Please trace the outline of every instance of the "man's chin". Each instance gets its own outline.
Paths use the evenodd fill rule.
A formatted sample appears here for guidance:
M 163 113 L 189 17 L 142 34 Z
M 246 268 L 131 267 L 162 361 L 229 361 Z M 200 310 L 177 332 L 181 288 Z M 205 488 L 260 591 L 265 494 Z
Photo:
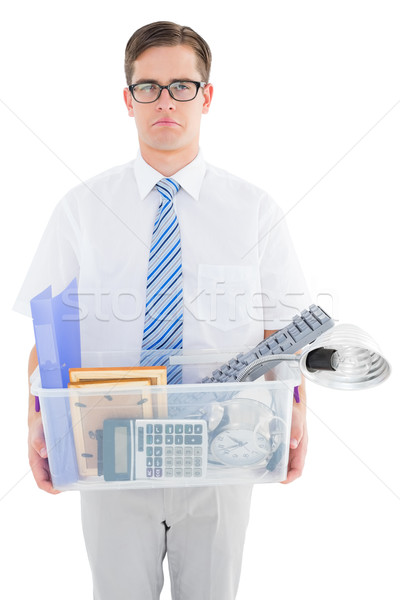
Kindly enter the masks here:
M 173 140 L 175 141 L 164 141 L 150 144 L 150 145 L 154 150 L 161 151 L 175 151 L 181 149 L 183 146 L 182 142 L 177 140 Z

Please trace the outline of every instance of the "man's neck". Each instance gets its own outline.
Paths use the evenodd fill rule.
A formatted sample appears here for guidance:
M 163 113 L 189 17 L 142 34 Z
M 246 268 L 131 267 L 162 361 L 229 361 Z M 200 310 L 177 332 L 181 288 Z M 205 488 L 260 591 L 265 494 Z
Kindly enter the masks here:
M 159 150 L 140 144 L 140 152 L 144 160 L 153 168 L 164 176 L 169 177 L 173 175 L 183 168 L 188 164 L 194 160 L 198 153 L 199 148 L 186 148 L 177 150 L 167 151 Z

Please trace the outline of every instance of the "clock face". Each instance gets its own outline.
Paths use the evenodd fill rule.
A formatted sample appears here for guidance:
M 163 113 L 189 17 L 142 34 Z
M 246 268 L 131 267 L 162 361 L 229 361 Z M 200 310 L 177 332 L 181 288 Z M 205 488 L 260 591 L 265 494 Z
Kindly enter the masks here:
M 243 429 L 225 429 L 216 435 L 209 446 L 212 454 L 217 461 L 229 466 L 235 466 L 240 467 L 254 465 L 265 459 L 270 454 L 270 443 L 264 436 L 251 430 Z

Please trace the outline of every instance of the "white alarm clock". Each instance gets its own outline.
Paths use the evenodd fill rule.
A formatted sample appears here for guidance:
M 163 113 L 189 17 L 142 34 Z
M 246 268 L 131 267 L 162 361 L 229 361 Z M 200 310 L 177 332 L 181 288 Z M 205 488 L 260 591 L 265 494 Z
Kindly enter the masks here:
M 267 462 L 280 444 L 282 436 L 282 427 L 276 427 L 277 418 L 270 407 L 256 400 L 245 398 L 234 398 L 234 399 L 214 405 L 214 415 L 209 421 L 209 462 L 221 464 L 231 467 L 252 467 Z

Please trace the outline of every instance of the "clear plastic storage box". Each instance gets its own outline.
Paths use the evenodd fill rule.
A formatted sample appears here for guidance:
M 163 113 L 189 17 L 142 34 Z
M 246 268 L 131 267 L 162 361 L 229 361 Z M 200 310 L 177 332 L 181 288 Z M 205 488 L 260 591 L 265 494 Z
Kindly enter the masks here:
M 220 352 L 207 350 L 190 354 L 175 353 L 169 357 L 169 366 L 181 364 L 183 383 L 178 385 L 145 385 L 128 382 L 116 385 L 114 381 L 97 383 L 95 389 L 85 386 L 76 388 L 42 389 L 38 368 L 31 377 L 31 393 L 39 397 L 53 486 L 60 490 L 98 490 L 280 482 L 286 479 L 294 387 L 300 383 L 300 374 L 297 363 L 283 362 L 265 376 L 253 382 L 213 383 L 200 383 L 203 378 L 234 356 L 235 352 Z M 83 367 L 128 367 L 139 363 L 138 356 L 113 352 L 82 355 Z

